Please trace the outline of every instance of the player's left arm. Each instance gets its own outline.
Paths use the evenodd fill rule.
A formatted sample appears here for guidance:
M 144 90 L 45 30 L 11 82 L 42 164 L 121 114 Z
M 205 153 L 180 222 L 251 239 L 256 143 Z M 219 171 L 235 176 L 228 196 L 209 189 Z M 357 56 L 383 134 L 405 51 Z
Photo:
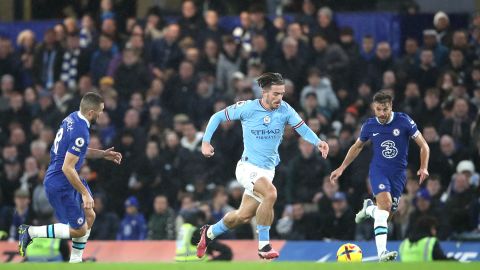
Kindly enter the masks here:
M 293 129 L 305 140 L 316 146 L 321 153 L 323 158 L 326 159 L 329 151 L 329 147 L 326 142 L 319 139 L 318 137 L 305 123 L 294 109 L 288 105 L 288 118 L 287 123 L 292 126 Z
M 90 159 L 97 159 L 101 158 L 112 161 L 117 164 L 121 164 L 122 157 L 121 153 L 114 151 L 114 147 L 108 148 L 110 149 L 105 150 L 89 148 L 87 150 L 86 157 Z
M 419 184 L 423 184 L 421 183 L 429 176 L 428 167 L 430 151 L 429 147 L 422 134 L 418 131 L 418 133 L 416 137 L 414 137 L 414 139 L 417 144 L 420 148 L 420 159 L 421 161 L 420 168 L 417 172 L 417 174 L 420 178 L 419 180 Z
M 421 133 L 418 129 L 416 124 L 411 118 L 407 116 L 408 124 L 408 134 L 409 134 L 411 138 L 413 138 L 416 143 L 420 148 L 420 157 L 421 161 L 420 168 L 417 172 L 417 174 L 420 178 L 419 179 L 419 183 L 422 184 L 425 179 L 429 176 L 428 167 L 430 151 L 428 144 Z

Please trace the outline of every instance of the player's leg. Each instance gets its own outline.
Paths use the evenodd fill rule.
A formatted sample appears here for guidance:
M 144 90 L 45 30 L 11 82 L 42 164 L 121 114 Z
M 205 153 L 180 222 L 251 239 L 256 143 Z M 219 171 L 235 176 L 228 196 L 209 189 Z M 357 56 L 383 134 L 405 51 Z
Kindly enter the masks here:
M 86 231 L 84 235 L 78 236 L 72 236 L 72 248 L 69 263 L 78 263 L 82 262 L 83 251 L 84 251 L 92 227 L 96 216 L 93 209 L 87 209 L 83 208 L 83 202 L 80 194 L 77 191 L 76 195 L 76 199 L 77 203 L 84 212 L 84 214 L 86 221 L 82 227 Z M 92 194 L 90 189 L 86 181 L 82 178 L 82 182 L 87 189 L 90 194 Z
M 277 191 L 275 187 L 269 179 L 262 177 L 256 181 L 254 187 L 254 191 L 255 195 L 259 196 L 262 200 L 257 210 L 256 216 L 257 222 L 257 228 L 259 236 L 259 249 L 262 249 L 265 245 L 269 244 L 269 230 L 271 225 L 273 221 L 274 215 L 273 207 L 275 202 L 277 198 Z
M 203 257 L 206 251 L 208 245 L 213 239 L 229 230 L 234 228 L 242 224 L 248 223 L 255 214 L 258 207 L 259 203 L 256 199 L 251 196 L 244 193 L 241 204 L 238 210 L 235 210 L 228 213 L 219 221 L 213 225 L 206 225 L 201 228 L 200 235 L 200 240 L 197 246 L 197 255 L 199 258 Z
M 73 237 L 83 237 L 87 232 L 87 226 L 82 226 L 85 222 L 85 217 L 82 209 L 75 198 L 75 193 L 73 189 L 67 191 L 57 190 L 46 188 L 47 198 L 54 209 L 59 223 L 40 226 L 32 226 L 23 224 L 19 226 L 19 252 L 21 256 L 25 256 L 25 252 L 27 247 L 34 238 L 48 238 L 69 239 Z
M 365 214 L 374 219 L 374 228 L 375 240 L 377 248 L 377 253 L 380 260 L 384 261 L 388 258 L 389 260 L 395 258 L 396 254 L 387 251 L 386 244 L 387 244 L 388 226 L 388 217 L 389 217 L 392 205 L 392 198 L 390 193 L 391 189 L 391 182 L 386 171 L 378 168 L 372 167 L 370 170 L 370 181 L 371 187 L 376 199 L 376 205 L 370 204 L 365 208 Z M 385 257 L 387 253 L 387 257 Z
M 269 242 L 269 232 L 274 216 L 274 209 L 273 211 L 274 204 L 277 198 L 277 191 L 275 187 L 269 179 L 265 177 L 261 177 L 255 182 L 254 187 L 254 193 L 262 200 L 256 212 L 257 228 L 259 244 L 259 256 L 264 259 L 273 259 L 278 257 L 279 253 L 272 248 Z

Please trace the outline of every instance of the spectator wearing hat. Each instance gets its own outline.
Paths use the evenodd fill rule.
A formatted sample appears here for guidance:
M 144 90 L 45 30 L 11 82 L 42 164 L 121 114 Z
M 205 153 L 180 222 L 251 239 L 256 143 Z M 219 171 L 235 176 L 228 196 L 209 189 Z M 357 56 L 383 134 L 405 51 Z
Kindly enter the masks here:
M 355 233 L 355 229 L 356 225 L 354 219 L 355 219 L 355 215 L 349 205 L 346 194 L 340 191 L 335 193 L 332 199 L 332 205 L 333 213 L 323 219 L 322 230 L 323 231 L 322 235 L 324 238 L 340 240 L 354 239 Z
M 125 215 L 120 225 L 117 235 L 117 240 L 142 240 L 146 239 L 147 233 L 147 225 L 143 214 L 139 212 L 139 203 L 136 197 L 130 195 L 124 203 L 125 207 Z
M 407 231 L 410 232 L 414 229 L 413 225 L 422 217 L 429 216 L 434 216 L 438 218 L 439 227 L 438 228 L 438 233 L 439 231 L 438 237 L 441 239 L 445 239 L 448 234 L 448 224 L 446 218 L 445 220 L 445 215 L 442 215 L 442 208 L 434 208 L 431 202 L 431 196 L 426 188 L 420 188 L 417 192 L 413 201 L 415 208 L 409 219 L 409 225 Z
M 452 33 L 450 29 L 450 21 L 448 16 L 445 12 L 441 11 L 438 11 L 435 15 L 433 21 L 433 25 L 437 34 L 437 41 L 443 45 L 447 47 L 450 47 L 452 43 Z
M 470 186 L 474 188 L 478 188 L 479 186 L 480 177 L 478 173 L 475 171 L 475 167 L 474 163 L 470 160 L 463 160 L 458 163 L 458 164 L 456 168 L 456 172 L 459 173 L 465 174 L 465 175 L 469 181 Z

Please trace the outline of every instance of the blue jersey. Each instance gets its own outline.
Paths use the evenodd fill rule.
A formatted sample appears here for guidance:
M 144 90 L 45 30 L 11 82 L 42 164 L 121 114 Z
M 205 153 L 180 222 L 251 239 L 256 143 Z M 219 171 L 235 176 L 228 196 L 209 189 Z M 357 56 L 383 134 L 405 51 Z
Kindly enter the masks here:
M 50 152 L 50 163 L 46 173 L 45 181 L 50 186 L 55 186 L 62 187 L 60 186 L 71 185 L 63 172 L 62 168 L 67 151 L 68 152 L 80 158 L 74 168 L 79 171 L 84 161 L 88 146 L 90 137 L 89 130 L 90 123 L 86 118 L 77 111 L 72 113 L 63 120 L 57 132 L 52 146 Z
M 382 124 L 375 118 L 369 118 L 362 126 L 360 137 L 359 139 L 364 142 L 368 140 L 372 140 L 373 152 L 373 156 L 370 168 L 374 167 L 388 169 L 406 169 L 409 144 L 409 139 L 414 138 L 420 134 L 415 123 L 407 114 L 399 112 L 392 112 L 392 115 L 390 119 L 386 124 Z
M 291 126 L 306 140 L 315 145 L 321 141 L 312 130 L 308 128 L 295 110 L 286 102 L 282 101 L 278 109 L 270 110 L 264 107 L 259 99 L 256 100 L 241 101 L 218 112 L 212 116 L 206 129 L 203 141 L 209 142 L 215 130 L 220 122 L 225 121 L 240 120 L 242 125 L 244 148 L 242 159 L 259 167 L 269 169 L 274 169 L 276 165 L 281 161 L 278 152 L 278 147 L 282 140 L 285 127 L 287 124 Z

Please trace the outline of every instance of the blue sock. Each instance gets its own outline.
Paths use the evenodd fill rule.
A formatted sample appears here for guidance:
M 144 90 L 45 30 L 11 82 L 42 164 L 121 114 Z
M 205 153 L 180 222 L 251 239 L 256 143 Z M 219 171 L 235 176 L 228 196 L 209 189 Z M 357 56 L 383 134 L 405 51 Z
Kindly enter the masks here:
M 269 241 L 269 234 L 270 226 L 261 225 L 257 225 L 258 236 L 258 240 L 261 241 Z
M 228 231 L 229 231 L 229 229 L 225 224 L 223 218 L 215 224 L 211 226 L 211 231 L 213 235 L 213 238 L 210 239 L 212 239 Z

